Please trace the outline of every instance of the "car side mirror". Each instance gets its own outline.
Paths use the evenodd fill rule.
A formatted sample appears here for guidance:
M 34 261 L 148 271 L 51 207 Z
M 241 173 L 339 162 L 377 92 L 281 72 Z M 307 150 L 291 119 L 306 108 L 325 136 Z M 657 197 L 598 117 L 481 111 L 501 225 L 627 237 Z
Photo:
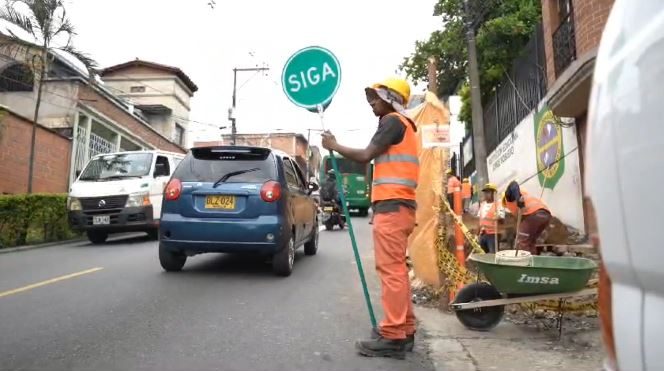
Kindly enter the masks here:
M 310 194 L 314 192 L 319 190 L 319 186 L 315 183 L 310 183 L 308 184 L 308 188 L 309 194 Z

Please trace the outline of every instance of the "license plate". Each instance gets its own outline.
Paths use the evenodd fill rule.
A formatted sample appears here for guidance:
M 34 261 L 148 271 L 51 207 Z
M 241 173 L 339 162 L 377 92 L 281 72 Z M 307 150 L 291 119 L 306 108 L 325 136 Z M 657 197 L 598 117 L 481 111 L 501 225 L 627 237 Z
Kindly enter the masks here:
M 207 195 L 205 203 L 205 209 L 219 209 L 230 210 L 235 209 L 235 198 L 236 197 L 231 196 Z
M 102 215 L 100 216 L 93 216 L 93 225 L 105 225 L 110 224 L 110 216 L 106 215 Z
M 327 212 L 329 211 L 329 212 L 333 211 L 333 208 L 331 207 L 325 207 L 323 210 Z

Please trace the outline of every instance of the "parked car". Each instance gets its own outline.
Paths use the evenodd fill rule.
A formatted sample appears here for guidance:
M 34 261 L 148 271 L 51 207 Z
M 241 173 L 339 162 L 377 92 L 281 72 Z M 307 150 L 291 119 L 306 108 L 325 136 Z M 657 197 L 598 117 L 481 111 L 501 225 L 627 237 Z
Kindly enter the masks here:
M 162 267 L 167 271 L 178 271 L 182 269 L 188 256 L 204 253 L 261 253 L 271 256 L 273 269 L 276 274 L 287 277 L 292 272 L 296 248 L 303 246 L 305 255 L 315 255 L 318 248 L 318 219 L 317 207 L 310 194 L 318 188 L 313 184 L 307 184 L 297 163 L 284 153 L 265 148 L 228 146 L 193 148 L 178 167 L 166 188 L 164 195 L 159 244 L 159 257 Z
M 589 110 L 586 155 L 586 190 L 594 207 L 599 235 L 594 241 L 599 244 L 603 265 L 608 273 L 608 279 L 600 279 L 600 318 L 609 360 L 605 366 L 606 370 L 664 370 L 664 353 L 660 347 L 664 341 L 664 285 L 664 270 L 661 265 L 664 260 L 664 249 L 659 245 L 664 199 L 658 195 L 659 186 L 664 183 L 664 128 L 662 120 L 664 93 L 664 4 L 661 0 L 616 0 L 603 33 L 596 61 L 592 93 Z
M 110 233 L 131 232 L 146 232 L 156 240 L 158 236 L 159 218 L 161 211 L 163 192 L 173 170 L 185 156 L 180 154 L 158 151 L 135 151 L 103 154 L 92 157 L 71 187 L 68 197 L 68 214 L 69 224 L 73 229 L 86 232 L 89 240 L 96 244 L 104 243 Z

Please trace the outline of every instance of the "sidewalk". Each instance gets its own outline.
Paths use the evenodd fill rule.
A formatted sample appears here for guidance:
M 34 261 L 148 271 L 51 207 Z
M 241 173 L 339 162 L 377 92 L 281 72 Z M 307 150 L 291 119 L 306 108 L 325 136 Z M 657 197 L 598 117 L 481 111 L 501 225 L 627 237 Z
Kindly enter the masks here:
M 423 339 L 428 345 L 430 356 L 437 370 L 454 371 L 483 371 L 492 370 L 521 371 L 571 370 L 578 371 L 591 371 L 601 370 L 603 352 L 597 318 L 571 318 L 565 322 L 562 339 L 558 340 L 557 329 L 538 329 L 536 325 L 541 325 L 543 320 L 528 320 L 529 324 L 515 324 L 505 319 L 491 332 L 479 332 L 468 330 L 462 326 L 453 313 L 447 313 L 435 308 L 417 305 L 416 314 L 420 322 L 420 329 L 424 330 Z

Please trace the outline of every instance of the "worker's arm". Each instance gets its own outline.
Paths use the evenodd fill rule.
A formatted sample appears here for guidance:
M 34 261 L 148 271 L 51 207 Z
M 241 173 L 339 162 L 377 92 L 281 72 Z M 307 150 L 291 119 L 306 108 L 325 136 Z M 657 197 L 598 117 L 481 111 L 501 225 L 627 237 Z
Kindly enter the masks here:
M 344 146 L 336 142 L 336 140 L 331 133 L 323 133 L 323 147 L 329 150 L 335 151 L 344 157 L 360 163 L 368 163 L 381 154 L 385 152 L 387 148 L 381 148 L 377 146 L 372 142 L 364 149 L 358 149 Z
M 397 117 L 393 115 L 388 115 L 381 118 L 379 126 L 370 143 L 365 149 L 357 149 L 344 146 L 338 143 L 333 135 L 328 132 L 322 133 L 322 144 L 325 149 L 335 151 L 345 157 L 358 162 L 367 163 L 386 152 L 390 146 L 401 142 L 405 134 L 405 127 Z

